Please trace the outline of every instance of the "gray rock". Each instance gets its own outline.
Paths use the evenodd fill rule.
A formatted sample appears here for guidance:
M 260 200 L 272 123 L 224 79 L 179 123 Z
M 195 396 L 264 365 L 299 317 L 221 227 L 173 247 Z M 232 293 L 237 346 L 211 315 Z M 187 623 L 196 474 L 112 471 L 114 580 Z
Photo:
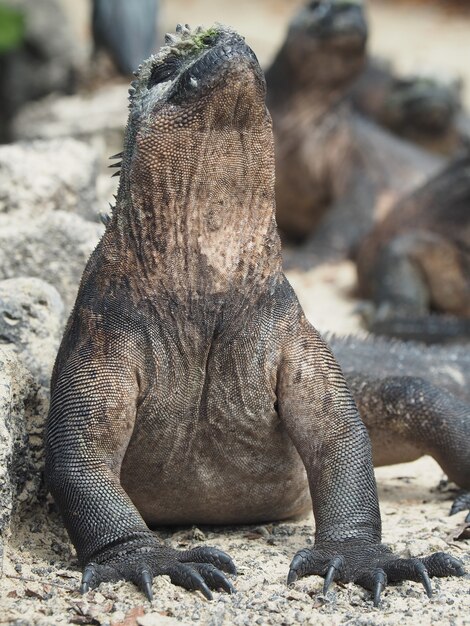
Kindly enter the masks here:
M 63 298 L 67 314 L 73 306 L 81 277 L 85 264 L 103 232 L 102 224 L 89 222 L 76 215 L 60 211 L 51 211 L 37 218 L 26 220 L 21 218 L 20 212 L 8 215 L 0 215 L 0 279 L 28 276 L 40 278 L 54 285 Z
M 0 348 L 0 555 L 3 551 L 3 541 L 13 513 L 18 509 L 21 503 L 29 502 L 37 496 L 40 485 L 43 462 L 43 451 L 42 436 L 47 408 L 47 399 L 45 393 L 38 388 L 31 375 L 23 366 L 17 356 L 12 350 Z
M 18 355 L 21 361 L 33 375 L 36 382 L 48 388 L 53 365 L 60 341 L 63 326 L 64 314 L 64 307 L 61 297 L 55 288 L 38 278 L 23 277 L 5 280 L 0 282 L 0 345 L 6 345 L 12 348 Z
M 98 159 L 96 151 L 84 143 L 70 138 L 47 141 L 38 141 L 0 146 L 0 213 L 9 213 L 19 210 L 28 211 L 32 216 L 41 214 L 49 210 L 58 210 L 75 212 L 88 219 L 97 219 L 98 210 L 97 191 Z
M 12 131 L 15 138 L 19 140 L 28 140 L 40 138 L 74 137 L 92 143 L 102 156 L 102 162 L 104 166 L 109 156 L 122 150 L 124 131 L 128 113 L 128 84 L 103 87 L 90 94 L 78 95 L 68 97 L 60 96 L 52 96 L 26 106 L 20 111 L 13 122 Z

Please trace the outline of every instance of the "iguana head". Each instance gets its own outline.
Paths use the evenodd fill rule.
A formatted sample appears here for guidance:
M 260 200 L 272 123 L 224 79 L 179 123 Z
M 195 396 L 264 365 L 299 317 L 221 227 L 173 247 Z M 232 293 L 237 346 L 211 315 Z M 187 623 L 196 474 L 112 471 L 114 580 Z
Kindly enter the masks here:
M 288 64 L 298 83 L 308 83 L 314 81 L 318 84 L 324 83 L 334 85 L 341 81 L 354 78 L 362 66 L 364 60 L 367 37 L 367 25 L 362 2 L 355 0 L 311 0 L 292 19 L 282 54 L 286 56 Z
M 176 34 L 167 34 L 165 39 L 166 45 L 155 55 L 146 60 L 139 68 L 130 90 L 130 100 L 131 122 L 136 125 L 145 126 L 150 115 L 155 120 L 156 115 L 177 127 L 207 127 L 212 124 L 216 126 L 226 123 L 241 124 L 254 121 L 253 116 L 246 120 L 242 119 L 246 111 L 238 98 L 239 89 L 243 85 L 245 102 L 252 108 L 252 104 L 260 105 L 264 95 L 264 79 L 255 55 L 242 38 L 234 31 L 221 25 L 216 25 L 206 29 L 199 27 L 193 30 L 188 26 L 177 25 Z M 256 92 L 250 95 L 247 90 Z
M 388 95 L 384 103 L 383 122 L 392 128 L 398 130 L 409 130 L 420 131 L 438 135 L 448 130 L 459 108 L 459 84 L 446 83 L 435 79 L 431 76 L 422 75 L 395 79 L 392 84 Z
M 196 282 L 207 284 L 213 281 L 212 290 L 225 289 L 223 284 L 241 266 L 245 273 L 263 267 L 258 257 L 266 254 L 266 242 L 277 239 L 274 214 L 274 162 L 271 120 L 265 104 L 265 80 L 255 55 L 241 36 L 227 27 L 216 25 L 208 29 L 177 26 L 176 33 L 166 35 L 166 45 L 141 65 L 130 90 L 130 110 L 125 139 L 120 183 L 115 214 L 121 229 L 128 229 L 130 238 L 143 247 L 140 254 L 147 264 L 153 264 L 162 272 L 167 258 L 173 266 L 172 275 L 179 262 L 198 275 Z

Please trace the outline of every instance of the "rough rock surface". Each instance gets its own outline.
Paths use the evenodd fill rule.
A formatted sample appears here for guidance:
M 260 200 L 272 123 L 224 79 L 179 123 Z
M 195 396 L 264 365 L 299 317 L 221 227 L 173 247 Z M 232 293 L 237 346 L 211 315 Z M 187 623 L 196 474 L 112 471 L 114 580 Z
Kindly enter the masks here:
M 24 367 L 13 350 L 1 347 L 0 352 L 0 558 L 3 551 L 3 540 L 13 512 L 21 502 L 31 501 L 38 493 L 43 453 L 42 435 L 47 408 L 46 394 L 39 389 L 32 376 Z M 0 574 L 2 569 L 0 560 Z
M 55 286 L 64 300 L 67 313 L 73 306 L 80 279 L 86 262 L 100 237 L 103 229 L 101 224 L 88 222 L 79 216 L 61 211 L 50 211 L 39 217 L 21 222 L 17 215 L 0 215 L 0 279 L 27 276 L 41 278 Z
M 61 298 L 56 289 L 41 279 L 24 277 L 8 279 L 0 282 L 0 345 L 7 345 L 18 354 L 21 361 L 33 375 L 36 382 L 48 388 L 51 373 L 61 336 L 64 319 L 64 306 Z
M 13 135 L 17 140 L 26 139 L 68 137 L 75 137 L 94 144 L 106 160 L 110 155 L 121 151 L 127 115 L 127 98 L 128 84 L 122 85 L 106 86 L 92 93 L 65 97 L 50 96 L 42 100 L 25 106 L 15 119 L 13 123 Z
M 0 146 L 0 213 L 11 213 L 18 210 L 22 210 L 37 216 L 49 210 L 58 210 L 74 212 L 88 219 L 97 219 L 98 210 L 97 191 L 98 160 L 97 152 L 84 143 L 70 138 L 47 141 L 38 141 Z

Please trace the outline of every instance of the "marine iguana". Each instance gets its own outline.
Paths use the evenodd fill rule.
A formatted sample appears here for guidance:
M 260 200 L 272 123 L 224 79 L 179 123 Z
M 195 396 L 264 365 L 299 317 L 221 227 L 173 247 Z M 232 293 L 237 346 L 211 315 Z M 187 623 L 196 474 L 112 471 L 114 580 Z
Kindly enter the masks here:
M 464 146 L 464 137 L 459 129 L 458 114 L 461 108 L 460 86 L 457 81 L 446 81 L 430 74 L 420 74 L 398 75 L 388 63 L 378 59 L 370 58 L 351 90 L 350 96 L 355 107 L 358 111 L 397 134 L 417 143 L 425 149 L 448 155 L 455 153 Z
M 349 0 L 320 0 L 308 2 L 292 19 L 284 42 L 266 74 L 268 93 L 268 107 L 273 119 L 276 159 L 276 207 L 278 224 L 286 236 L 295 242 L 301 242 L 310 237 L 308 249 L 314 262 L 316 257 L 345 256 L 370 229 L 376 216 L 383 213 L 401 196 L 438 170 L 442 160 L 393 135 L 356 112 L 351 101 L 351 88 L 364 67 L 366 59 L 367 26 L 362 3 Z
M 425 346 L 421 344 L 373 337 L 365 339 L 354 337 L 343 338 L 333 336 L 328 338 L 328 343 L 340 365 L 371 439 L 374 466 L 386 465 L 411 461 L 427 454 L 431 455 L 440 465 L 449 478 L 464 490 L 457 495 L 451 510 L 451 514 L 470 508 L 470 449 L 468 443 L 470 439 L 470 352 L 466 346 Z M 466 518 L 470 522 L 470 512 Z
M 333 580 L 354 581 L 372 591 L 376 606 L 387 581 L 417 580 L 431 593 L 430 576 L 463 575 L 462 563 L 444 552 L 411 559 L 399 558 L 381 543 L 381 524 L 368 435 L 341 372 L 328 347 L 306 319 L 296 297 L 282 271 L 280 245 L 275 219 L 273 138 L 271 120 L 265 104 L 265 81 L 256 57 L 240 35 L 219 24 L 205 31 L 178 27 L 176 36 L 167 35 L 167 45 L 142 65 L 133 84 L 116 206 L 105 232 L 85 269 L 77 298 L 56 361 L 51 384 L 51 405 L 46 432 L 46 478 L 83 567 L 82 593 L 104 581 L 127 579 L 139 585 L 151 599 L 153 576 L 168 574 L 173 583 L 211 596 L 210 588 L 234 589 L 222 571 L 235 573 L 233 561 L 224 552 L 206 547 L 181 552 L 161 544 L 149 528 L 159 525 L 195 523 L 230 524 L 289 518 L 313 507 L 316 522 L 315 545 L 293 556 L 287 583 L 309 574 L 325 576 L 325 592 Z
M 436 176 L 400 201 L 383 220 L 379 221 L 361 243 L 356 255 L 359 295 L 372 300 L 377 308 L 370 325 L 370 330 L 399 337 L 431 341 L 470 337 L 470 151 L 455 159 Z M 442 314 L 429 316 L 431 312 Z

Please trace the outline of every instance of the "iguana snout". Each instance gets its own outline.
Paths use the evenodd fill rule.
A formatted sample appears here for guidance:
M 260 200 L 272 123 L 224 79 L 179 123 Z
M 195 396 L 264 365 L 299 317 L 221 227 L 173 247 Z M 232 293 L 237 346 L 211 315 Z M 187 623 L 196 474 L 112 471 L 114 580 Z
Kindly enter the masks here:
M 140 66 L 130 90 L 130 109 L 135 121 L 145 126 L 147 122 L 155 127 L 155 115 L 161 115 L 166 123 L 177 117 L 176 128 L 221 127 L 232 121 L 235 125 L 254 124 L 252 106 L 258 107 L 260 115 L 265 116 L 265 80 L 255 54 L 240 35 L 227 27 L 215 25 L 207 29 L 200 27 L 192 29 L 187 25 L 178 27 L 176 33 L 166 35 L 166 44 L 157 55 L 152 56 Z

